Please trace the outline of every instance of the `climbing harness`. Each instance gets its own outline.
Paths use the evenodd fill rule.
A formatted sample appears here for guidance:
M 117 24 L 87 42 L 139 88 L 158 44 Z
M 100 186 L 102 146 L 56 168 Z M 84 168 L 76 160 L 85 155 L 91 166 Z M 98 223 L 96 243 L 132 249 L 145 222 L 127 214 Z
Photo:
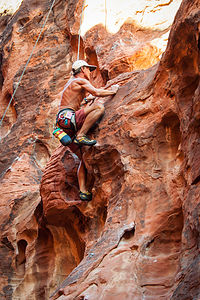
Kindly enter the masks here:
M 41 35 L 46 24 L 53 7 L 54 4 L 56 0 L 53 0 L 51 6 L 44 22 L 40 32 L 36 41 L 33 48 L 31 53 L 27 61 L 22 73 L 18 82 L 16 86 L 12 96 L 4 113 L 1 119 L 0 124 L 0 128 L 7 112 L 14 97 L 21 81 L 23 76 L 30 61 L 32 57 L 34 51 L 36 47 Z M 0 140 L 1 142 L 1 138 L 0 136 Z
M 75 111 L 71 109 L 66 108 L 66 109 L 61 110 L 58 114 L 56 120 L 56 124 L 57 124 L 63 128 L 75 132 L 77 131 L 75 117 Z

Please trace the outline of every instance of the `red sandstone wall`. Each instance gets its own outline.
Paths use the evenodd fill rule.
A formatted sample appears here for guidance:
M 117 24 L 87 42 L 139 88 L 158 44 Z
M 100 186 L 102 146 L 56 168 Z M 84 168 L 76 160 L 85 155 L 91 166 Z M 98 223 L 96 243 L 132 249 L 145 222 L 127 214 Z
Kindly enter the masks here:
M 47 299 L 54 293 L 52 299 L 119 300 L 163 299 L 196 300 L 200 298 L 199 279 L 199 195 L 200 162 L 199 135 L 200 116 L 199 97 L 199 25 L 200 1 L 184 0 L 177 14 L 171 30 L 167 48 L 159 63 L 160 49 L 150 45 L 150 41 L 160 38 L 169 28 L 158 29 L 135 24 L 135 20 L 126 22 L 117 33 L 107 33 L 101 24 L 88 31 L 81 42 L 81 58 L 85 57 L 92 63 L 98 63 L 98 69 L 93 79 L 95 85 L 118 83 L 121 88 L 113 99 L 105 99 L 106 112 L 102 120 L 89 134 L 98 139 L 98 145 L 84 151 L 84 159 L 88 169 L 94 197 L 91 203 L 81 203 L 78 198 L 78 188 L 76 176 L 78 160 L 68 149 L 61 146 L 52 137 L 53 124 L 59 101 L 59 94 L 70 75 L 71 63 L 76 57 L 81 1 L 57 1 L 43 34 L 0 130 L 1 136 L 0 152 L 1 220 L 0 268 L 1 282 L 1 299 Z M 42 16 L 48 11 L 49 5 L 45 2 L 26 0 L 18 12 L 2 24 L 1 34 L 0 113 L 4 112 L 43 23 Z M 168 5 L 174 5 L 176 1 L 160 1 L 150 6 L 148 0 L 143 15 L 155 12 Z M 120 40 L 124 41 L 123 47 L 117 48 Z

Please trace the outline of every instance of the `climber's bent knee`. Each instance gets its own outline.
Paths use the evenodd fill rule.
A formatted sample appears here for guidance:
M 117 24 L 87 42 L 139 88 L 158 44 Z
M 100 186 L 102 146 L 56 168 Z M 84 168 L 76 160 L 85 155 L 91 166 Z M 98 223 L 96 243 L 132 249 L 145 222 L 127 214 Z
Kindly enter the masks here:
M 100 103 L 96 103 L 95 106 L 94 112 L 95 110 L 97 112 L 99 116 L 102 116 L 103 115 L 105 110 L 104 105 Z
M 98 103 L 94 103 L 91 105 L 87 105 L 84 109 L 85 114 L 87 115 L 92 112 L 94 111 L 98 111 L 100 113 L 98 114 L 103 114 L 105 109 L 104 110 L 104 105 L 100 103 L 96 102 Z
M 105 108 L 103 104 L 99 103 L 96 105 L 98 105 L 98 109 L 102 115 L 105 111 Z

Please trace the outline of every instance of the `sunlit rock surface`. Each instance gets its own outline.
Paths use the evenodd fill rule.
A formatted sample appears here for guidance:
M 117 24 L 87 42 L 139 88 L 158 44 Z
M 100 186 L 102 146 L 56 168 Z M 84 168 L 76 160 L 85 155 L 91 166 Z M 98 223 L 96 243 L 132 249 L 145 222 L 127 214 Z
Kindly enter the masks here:
M 182 0 L 168 1 L 151 1 L 147 0 L 139 1 L 122 1 L 118 0 L 104 1 L 99 1 L 87 0 L 83 10 L 83 21 L 81 29 L 81 33 L 85 34 L 86 52 L 89 58 L 91 54 L 90 49 L 94 49 L 97 56 L 99 66 L 105 77 L 113 78 L 120 73 L 141 69 L 146 69 L 157 63 L 166 47 L 170 28 L 177 10 Z
M 68 149 L 60 145 L 52 136 L 53 126 L 62 88 L 70 76 L 71 65 L 77 56 L 78 36 L 82 6 L 82 1 L 56 1 L 40 40 L 0 129 L 0 185 L 2 193 L 0 204 L 1 243 L 0 248 L 0 298 L 8 300 L 43 300 L 50 299 L 69 300 L 167 299 L 194 300 L 200 299 L 199 280 L 199 231 L 200 165 L 199 128 L 200 122 L 199 89 L 199 29 L 200 1 L 184 0 L 177 14 L 170 33 L 168 46 L 160 61 L 171 25 L 181 1 L 141 1 L 134 6 L 135 1 L 103 2 L 94 8 L 95 1 L 87 1 L 83 16 L 82 37 L 80 43 L 80 57 L 98 65 L 92 80 L 96 86 L 119 84 L 120 88 L 115 98 L 98 99 L 105 103 L 106 111 L 102 121 L 89 133 L 99 141 L 95 147 L 84 149 L 84 160 L 88 170 L 89 187 L 93 190 L 93 200 L 89 203 L 83 203 L 79 200 L 76 174 L 79 161 Z M 0 27 L 1 36 L 0 63 L 0 116 L 4 112 L 36 40 L 50 6 L 50 2 L 26 0 L 12 17 L 2 16 Z M 88 17 L 95 10 L 96 19 Z M 163 36 L 165 41 L 159 44 Z

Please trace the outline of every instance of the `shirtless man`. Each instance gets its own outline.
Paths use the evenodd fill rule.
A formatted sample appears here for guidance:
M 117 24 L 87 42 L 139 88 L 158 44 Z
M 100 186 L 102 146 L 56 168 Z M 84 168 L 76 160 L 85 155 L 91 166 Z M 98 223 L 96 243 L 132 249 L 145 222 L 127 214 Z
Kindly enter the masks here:
M 77 60 L 72 66 L 73 76 L 64 87 L 61 99 L 59 112 L 56 120 L 57 128 L 54 132 L 54 135 L 59 138 L 62 144 L 69 147 L 80 159 L 80 164 L 78 170 L 78 177 L 80 192 L 80 196 L 81 200 L 91 201 L 93 195 L 87 191 L 86 184 L 86 169 L 82 160 L 82 154 L 80 150 L 80 146 L 83 145 L 91 146 L 96 144 L 96 140 L 89 139 L 86 135 L 88 131 L 92 126 L 104 113 L 104 105 L 97 102 L 89 103 L 87 102 L 93 101 L 95 97 L 104 97 L 117 94 L 118 86 L 113 86 L 112 89 L 108 90 L 101 88 L 96 88 L 89 82 L 90 78 L 90 72 L 96 69 L 96 66 L 90 65 L 86 62 L 82 60 Z M 80 109 L 81 105 L 84 101 L 86 105 Z M 87 93 L 91 94 L 86 98 Z

